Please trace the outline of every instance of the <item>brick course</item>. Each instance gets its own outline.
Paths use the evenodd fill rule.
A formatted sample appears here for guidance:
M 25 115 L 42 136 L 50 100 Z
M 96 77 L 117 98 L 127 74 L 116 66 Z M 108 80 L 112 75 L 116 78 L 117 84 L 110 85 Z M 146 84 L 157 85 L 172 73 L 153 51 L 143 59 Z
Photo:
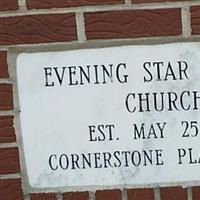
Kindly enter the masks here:
M 63 196 L 63 200 L 89 200 L 89 193 L 87 192 L 66 192 L 68 193 L 64 193 Z
M 11 84 L 0 84 L 0 111 L 12 110 L 14 108 L 13 105 L 13 89 Z
M 145 200 L 154 200 L 154 193 L 153 189 L 144 189 L 140 188 L 142 189 L 129 189 L 128 192 L 128 200 L 142 200 L 140 199 Z
M 182 35 L 181 20 L 181 13 L 180 9 L 160 9 L 156 10 L 144 10 L 122 11 L 103 12 L 89 13 L 85 13 L 85 19 L 86 35 L 88 39 L 103 39 L 126 38 L 137 38 L 144 37 L 163 36 Z
M 3 200 L 23 200 L 24 198 L 23 199 L 23 194 L 21 184 L 21 179 L 0 179 L 0 199 Z
M 187 190 L 186 188 L 184 189 L 180 187 L 167 187 L 165 188 L 161 188 L 161 199 L 164 200 L 187 200 Z
M 0 0 L 0 11 L 13 11 L 18 10 L 18 0 Z
M 192 187 L 192 200 L 199 200 L 200 198 L 200 186 L 195 186 L 197 187 Z
M 200 6 L 195 6 L 191 7 L 191 24 L 192 34 L 196 35 L 199 34 L 200 34 Z
M 0 143 L 3 143 L 12 142 L 16 141 L 15 130 L 13 126 L 13 120 L 14 116 L 0 116 Z
M 7 58 L 7 52 L 5 51 L 0 51 L 0 78 L 5 78 L 9 77 L 8 69 Z
M 75 40 L 77 39 L 76 33 L 75 14 L 53 14 L 49 15 L 40 15 L 20 16 L 4 18 L 0 18 L 0 45 L 6 45 L 23 44 L 40 43 L 61 42 Z
M 112 189 L 114 190 L 100 190 L 96 191 L 95 195 L 96 199 L 97 200 L 122 200 L 121 197 L 121 191 L 117 189 Z
M 14 148 L 0 148 L 0 174 L 7 174 L 16 173 L 20 172 L 19 155 L 19 152 L 17 147 L 12 147 Z
M 55 193 L 35 193 L 31 194 L 31 200 L 57 200 L 56 195 Z
M 124 3 L 124 0 L 74 0 L 76 1 L 68 0 L 27 0 L 27 5 L 28 9 L 39 9 L 56 8 L 71 7 L 84 6 L 101 5 L 106 5 L 119 4 Z
M 175 2 L 184 1 L 188 1 L 186 0 L 167 0 L 169 1 L 163 0 L 132 0 L 133 3 L 157 3 L 170 2 Z

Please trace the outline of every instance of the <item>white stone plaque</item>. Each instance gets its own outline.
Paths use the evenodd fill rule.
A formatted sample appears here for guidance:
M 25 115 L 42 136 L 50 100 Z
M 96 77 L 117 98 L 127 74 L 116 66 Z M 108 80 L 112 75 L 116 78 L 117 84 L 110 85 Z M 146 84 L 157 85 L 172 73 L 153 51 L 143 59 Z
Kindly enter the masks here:
M 26 167 L 30 185 L 35 188 L 70 187 L 87 187 L 91 186 L 102 187 L 110 186 L 115 187 L 155 184 L 165 184 L 200 181 L 200 49 L 200 43 L 177 43 L 173 44 L 142 46 L 125 46 L 95 49 L 85 49 L 57 52 L 33 53 L 21 53 L 17 60 L 17 74 L 20 109 L 20 117 Z

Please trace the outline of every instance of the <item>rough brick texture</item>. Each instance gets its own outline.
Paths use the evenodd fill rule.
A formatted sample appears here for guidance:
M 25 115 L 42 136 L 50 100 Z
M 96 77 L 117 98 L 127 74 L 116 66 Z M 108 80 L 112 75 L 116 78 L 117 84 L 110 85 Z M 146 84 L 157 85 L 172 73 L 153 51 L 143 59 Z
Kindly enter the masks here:
M 0 51 L 0 78 L 7 78 L 9 76 L 8 71 L 7 56 L 7 52 L 5 51 Z
M 159 9 L 157 10 L 143 10 L 123 11 L 103 12 L 93 13 L 89 13 L 85 14 L 86 34 L 88 39 L 102 39 L 123 38 L 134 38 L 156 36 L 168 36 L 179 35 L 182 33 L 181 22 L 181 13 L 180 9 Z
M 3 174 L 16 173 L 20 172 L 19 155 L 18 148 L 14 147 L 15 148 L 0 148 L 0 174 Z
M 12 49 L 17 49 L 19 44 L 30 44 L 28 48 L 30 49 L 32 45 L 38 44 L 47 43 L 46 48 L 50 43 L 57 42 L 66 42 L 66 49 L 69 41 L 77 41 L 77 33 L 76 20 L 74 10 L 78 13 L 83 12 L 85 24 L 77 23 L 85 26 L 86 36 L 87 40 L 104 39 L 121 39 L 120 43 L 127 38 L 160 37 L 171 36 L 182 36 L 182 24 L 181 19 L 185 20 L 185 16 L 181 17 L 181 9 L 183 9 L 182 3 L 187 1 L 187 6 L 193 5 L 190 10 L 191 12 L 191 29 L 193 35 L 200 35 L 200 2 L 187 0 L 89 0 L 25 0 L 26 4 L 28 10 L 19 10 L 18 4 L 19 0 L 0 0 L 0 10 L 1 14 L 0 19 L 0 77 L 1 81 L 0 86 L 0 111 L 10 111 L 15 112 L 13 102 L 13 84 L 3 84 L 9 76 L 7 57 L 7 53 L 12 52 Z M 3 147 L 1 144 L 0 153 L 0 200 L 20 200 L 27 199 L 23 196 L 21 179 L 2 179 L 2 177 L 7 177 L 7 175 L 20 174 L 19 147 Z M 14 116 L 4 116 L 0 115 L 0 143 L 7 143 L 16 141 L 15 129 L 13 124 Z M 167 187 L 160 189 L 161 200 L 187 200 L 187 190 L 180 187 Z M 154 190 L 150 188 L 136 189 L 127 189 L 127 200 L 154 200 Z M 95 200 L 122 200 L 121 190 L 117 189 L 107 190 L 97 190 L 95 193 Z M 84 192 L 67 192 L 62 194 L 61 200 L 89 200 L 89 192 Z M 56 200 L 57 193 L 36 193 L 41 191 L 38 189 L 35 193 L 27 194 L 28 200 L 30 194 L 30 200 Z M 192 187 L 193 200 L 200 200 L 200 187 Z M 90 46 L 90 43 L 81 43 L 81 48 L 85 46 Z M 58 11 L 68 13 L 57 13 L 55 8 L 62 8 Z M 173 2 L 179 2 L 175 8 Z M 13 76 L 9 80 L 16 81 Z M 45 10 L 34 10 L 32 9 L 47 9 Z M 133 3 L 125 5 L 125 2 Z M 170 8 L 165 8 L 169 6 L 168 2 L 170 2 Z M 176 37 L 173 37 L 173 41 L 176 41 Z M 22 47 L 25 51 L 29 49 Z M 124 4 L 124 9 L 120 10 Z M 155 42 L 160 42 L 159 38 Z M 94 45 L 99 43 L 95 41 Z M 146 5 L 138 5 L 141 3 Z M 194 38 L 189 36 L 191 40 Z M 4 45 L 12 45 L 11 47 Z M 110 46 L 117 44 L 114 43 Z
M 5 18 L 6 17 L 0 18 L 0 45 L 25 44 L 38 43 L 58 42 L 68 41 L 77 39 L 76 34 L 75 14 L 52 14 L 50 15 L 36 15 L 24 16 L 20 16 Z
M 100 190 L 96 191 L 95 195 L 96 199 L 97 200 L 121 200 L 121 191 L 117 189 L 113 189 L 115 190 Z
M 89 200 L 89 193 L 87 192 L 67 192 L 69 193 L 64 193 L 63 196 L 63 200 Z
M 129 189 L 127 193 L 128 193 L 128 200 L 154 200 L 154 193 L 153 189 Z
M 35 9 L 56 8 L 69 7 L 86 6 L 96 5 L 113 4 L 124 3 L 124 0 L 27 0 L 27 5 L 28 9 Z
M 13 125 L 13 116 L 0 116 L 0 143 L 12 142 L 16 141 L 15 131 Z
M 23 200 L 22 188 L 21 187 L 21 180 L 19 179 L 0 179 L 0 199 L 3 200 Z
M 192 34 L 200 34 L 200 6 L 195 6 L 191 7 L 191 24 Z
M 199 200 L 200 198 L 200 186 L 195 186 L 197 187 L 193 187 L 192 190 L 192 200 Z
M 13 92 L 12 85 L 10 84 L 0 84 L 0 111 L 12 110 L 13 108 Z
M 18 10 L 18 0 L 0 0 L 0 11 L 7 11 Z
M 31 200 L 56 200 L 57 198 L 56 199 L 56 194 L 54 193 L 37 193 L 39 194 L 33 193 L 35 194 L 31 194 Z
M 154 3 L 167 2 L 173 2 L 184 1 L 188 1 L 186 0 L 132 0 L 133 3 Z
M 184 189 L 180 187 L 165 187 L 167 188 L 162 188 L 160 189 L 161 193 L 161 199 L 164 200 L 187 200 L 187 190 L 186 188 Z

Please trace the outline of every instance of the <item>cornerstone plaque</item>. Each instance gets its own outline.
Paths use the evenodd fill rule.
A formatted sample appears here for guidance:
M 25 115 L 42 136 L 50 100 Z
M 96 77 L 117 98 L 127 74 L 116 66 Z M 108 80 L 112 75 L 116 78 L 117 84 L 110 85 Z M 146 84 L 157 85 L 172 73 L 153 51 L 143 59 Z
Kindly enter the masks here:
M 21 128 L 27 172 L 31 186 L 41 188 L 48 187 L 77 186 L 113 186 L 158 184 L 180 182 L 200 181 L 200 63 L 200 43 L 175 43 L 171 44 L 144 46 L 125 46 L 108 48 L 76 50 L 57 52 L 23 53 L 18 56 L 17 63 L 17 72 Z

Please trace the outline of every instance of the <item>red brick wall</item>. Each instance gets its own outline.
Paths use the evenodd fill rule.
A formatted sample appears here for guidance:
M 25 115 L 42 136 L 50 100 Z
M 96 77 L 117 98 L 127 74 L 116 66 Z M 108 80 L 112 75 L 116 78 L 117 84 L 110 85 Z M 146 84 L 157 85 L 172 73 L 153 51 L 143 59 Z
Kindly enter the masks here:
M 29 191 L 25 185 L 27 182 L 24 172 L 23 159 L 20 153 L 21 145 L 19 131 L 15 123 L 18 110 L 15 99 L 18 96 L 14 94 L 15 82 L 14 74 L 15 70 L 9 59 L 9 55 L 13 48 L 19 48 L 30 49 L 33 45 L 35 49 L 43 45 L 47 47 L 55 45 L 82 45 L 91 43 L 96 44 L 106 43 L 108 41 L 110 45 L 120 42 L 126 44 L 129 40 L 131 44 L 138 43 L 144 43 L 149 41 L 157 43 L 160 41 L 196 41 L 200 39 L 200 1 L 182 0 L 79 0 L 28 0 L 24 1 L 12 0 L 0 0 L 0 200 L 19 200 L 23 199 L 38 200 L 55 200 L 59 199 L 68 200 L 155 200 L 200 200 L 200 186 L 184 188 L 180 187 L 142 188 L 132 188 L 121 190 L 117 188 L 93 191 L 79 191 L 75 192 L 63 191 L 50 191 L 46 190 L 42 191 Z

